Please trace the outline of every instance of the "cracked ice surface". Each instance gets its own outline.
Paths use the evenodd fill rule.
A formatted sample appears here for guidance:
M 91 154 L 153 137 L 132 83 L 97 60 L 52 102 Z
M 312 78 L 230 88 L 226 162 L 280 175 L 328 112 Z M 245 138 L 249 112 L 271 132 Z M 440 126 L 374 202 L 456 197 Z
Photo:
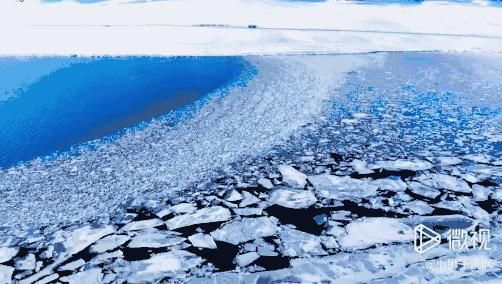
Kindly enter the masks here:
M 96 220 L 29 230 L 17 236 L 2 236 L 0 243 L 4 250 L 5 262 L 0 264 L 0 278 L 24 283 L 73 280 L 110 282 L 229 283 L 331 283 L 422 283 L 497 283 L 502 265 L 501 173 L 500 144 L 500 82 L 494 77 L 491 83 L 471 69 L 479 60 L 444 54 L 388 54 L 382 63 L 349 73 L 347 80 L 335 93 L 332 117 L 320 117 L 315 123 L 303 126 L 283 144 L 230 165 L 216 175 L 192 184 L 174 197 L 141 204 L 130 203 L 104 226 Z M 448 230 L 455 228 L 468 229 L 490 228 L 489 251 L 472 248 L 461 252 L 449 250 L 447 240 Z M 425 225 L 440 233 L 443 243 L 423 254 L 413 251 L 413 227 L 419 224 Z M 466 262 L 484 261 L 493 264 L 482 269 L 466 265 L 429 267 L 427 261 L 450 261 L 456 259 Z M 117 246 L 117 235 L 130 236 L 131 240 Z M 105 247 L 113 250 L 97 253 L 92 247 Z M 302 186 L 290 182 L 292 171 Z M 17 270 L 15 265 L 24 263 L 27 270 Z M 496 60 L 480 60 L 491 65 Z
M 243 86 L 237 86 L 229 90 L 220 90 L 192 117 L 180 125 L 171 127 L 167 121 L 161 119 L 155 120 L 142 130 L 128 132 L 114 142 L 102 144 L 94 151 L 83 150 L 81 155 L 74 157 L 63 156 L 49 163 L 36 162 L 25 167 L 0 169 L 0 224 L 10 229 L 51 224 L 56 220 L 66 222 L 96 218 L 104 220 L 113 212 L 127 201 L 142 202 L 147 197 L 152 200 L 169 196 L 174 191 L 206 176 L 212 171 L 245 155 L 255 155 L 283 141 L 301 126 L 313 121 L 326 107 L 326 102 L 332 97 L 332 89 L 342 83 L 345 72 L 353 70 L 374 59 L 374 56 L 356 56 L 317 57 L 297 56 L 293 57 L 250 57 L 246 59 L 256 67 L 258 74 Z

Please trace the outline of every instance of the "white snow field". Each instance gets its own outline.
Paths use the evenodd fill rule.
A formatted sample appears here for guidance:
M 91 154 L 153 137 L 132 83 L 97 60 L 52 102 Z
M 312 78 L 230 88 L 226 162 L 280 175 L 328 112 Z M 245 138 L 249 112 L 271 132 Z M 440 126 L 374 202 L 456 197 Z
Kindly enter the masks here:
M 70 1 L 42 4 L 37 0 L 13 1 L 0 1 L 0 39 L 0 55 L 69 55 L 73 54 L 90 55 L 102 54 L 111 55 L 217 55 L 319 53 L 352 53 L 382 51 L 481 51 L 502 52 L 502 20 L 500 7 L 485 5 L 468 5 L 444 2 L 425 2 L 419 5 L 360 5 L 343 1 L 309 2 L 268 0 L 183 0 L 139 2 L 127 0 L 99 2 L 85 5 Z

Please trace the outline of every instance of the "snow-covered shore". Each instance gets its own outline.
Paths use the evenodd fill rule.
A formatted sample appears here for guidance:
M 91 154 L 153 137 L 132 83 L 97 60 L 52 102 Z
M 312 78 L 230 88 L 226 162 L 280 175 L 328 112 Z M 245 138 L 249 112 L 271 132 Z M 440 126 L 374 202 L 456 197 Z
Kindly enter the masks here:
M 463 5 L 456 3 L 435 2 L 418 5 L 359 5 L 348 2 L 330 1 L 315 3 L 286 2 L 282 1 L 235 0 L 204 1 L 200 0 L 177 0 L 141 3 L 130 3 L 126 1 L 111 1 L 100 4 L 83 5 L 72 2 L 52 4 L 41 4 L 36 1 L 0 3 L 0 35 L 2 39 L 0 55 L 140 55 L 148 54 L 163 55 L 219 55 L 317 53 L 353 53 L 383 51 L 475 51 L 502 52 L 502 25 L 501 8 L 490 6 Z

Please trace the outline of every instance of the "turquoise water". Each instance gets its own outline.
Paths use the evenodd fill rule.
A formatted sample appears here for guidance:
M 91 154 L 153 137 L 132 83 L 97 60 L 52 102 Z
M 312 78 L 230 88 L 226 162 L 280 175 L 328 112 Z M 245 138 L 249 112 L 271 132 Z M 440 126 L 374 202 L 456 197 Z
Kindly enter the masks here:
M 178 57 L 168 58 L 132 57 L 126 58 L 0 58 L 0 70 L 3 74 L 0 82 L 0 119 L 0 167 L 6 167 L 41 156 L 49 155 L 57 151 L 65 151 L 75 145 L 113 134 L 120 130 L 180 108 L 237 79 L 244 69 L 245 64 L 243 59 L 235 57 Z

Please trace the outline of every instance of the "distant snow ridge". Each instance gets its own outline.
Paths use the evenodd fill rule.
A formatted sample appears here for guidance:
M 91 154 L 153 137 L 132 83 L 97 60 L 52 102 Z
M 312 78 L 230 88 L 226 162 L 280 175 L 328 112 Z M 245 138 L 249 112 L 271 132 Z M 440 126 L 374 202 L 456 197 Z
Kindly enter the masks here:
M 111 213 L 127 200 L 139 204 L 147 198 L 151 200 L 167 196 L 178 188 L 205 177 L 217 168 L 228 164 L 243 156 L 258 154 L 285 140 L 300 127 L 319 118 L 328 105 L 334 88 L 342 84 L 345 73 L 363 66 L 365 62 L 380 57 L 375 55 L 364 56 L 268 57 L 248 57 L 247 60 L 257 68 L 258 74 L 244 86 L 237 86 L 225 92 L 226 96 L 214 96 L 191 118 L 184 123 L 173 127 L 167 121 L 155 120 L 141 130 L 129 132 L 115 141 L 98 146 L 95 151 L 87 151 L 77 157 L 61 157 L 50 163 L 35 162 L 29 166 L 0 170 L 0 190 L 2 202 L 0 209 L 0 223 L 8 231 L 12 229 L 53 224 L 55 220 L 66 222 L 96 218 L 106 220 Z

